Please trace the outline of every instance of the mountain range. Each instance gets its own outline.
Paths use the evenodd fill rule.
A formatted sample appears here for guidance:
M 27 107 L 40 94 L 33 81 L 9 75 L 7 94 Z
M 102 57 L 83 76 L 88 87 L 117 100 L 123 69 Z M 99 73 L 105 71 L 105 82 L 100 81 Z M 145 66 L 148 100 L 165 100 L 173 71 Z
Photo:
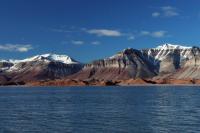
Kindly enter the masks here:
M 103 59 L 96 60 L 86 64 L 81 63 L 66 55 L 62 55 L 50 54 L 39 55 L 29 58 L 22 60 L 0 60 L 0 85 L 22 85 L 32 83 L 50 83 L 53 85 L 58 81 L 64 85 L 70 83 L 73 85 L 90 85 L 91 83 L 99 85 L 99 83 L 104 84 L 131 84 L 143 83 L 160 84 L 181 83 L 193 83 L 191 84 L 199 83 L 200 77 L 200 48 L 195 46 L 189 47 L 179 45 L 169 44 L 164 44 L 155 48 L 143 49 L 141 50 L 130 48 L 125 49 L 110 57 Z

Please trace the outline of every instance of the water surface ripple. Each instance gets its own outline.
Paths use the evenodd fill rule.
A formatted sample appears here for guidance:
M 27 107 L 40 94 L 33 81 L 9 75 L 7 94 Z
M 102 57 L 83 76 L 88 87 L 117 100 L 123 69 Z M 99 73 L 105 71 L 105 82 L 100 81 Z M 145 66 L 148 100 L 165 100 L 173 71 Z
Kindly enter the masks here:
M 185 132 L 196 133 L 200 133 L 200 87 L 178 86 L 180 87 L 170 86 L 152 86 L 146 87 L 140 86 L 138 87 L 65 87 L 61 88 L 57 87 L 37 88 L 26 88 L 20 87 L 4 88 L 0 88 L 0 132 L 4 133 L 21 133 L 25 132 L 32 133 L 38 132 L 45 133 L 64 133 L 68 132 L 79 133 L 92 133 L 96 132 L 105 133 L 124 133 L 128 132 L 133 133 L 181 133 Z

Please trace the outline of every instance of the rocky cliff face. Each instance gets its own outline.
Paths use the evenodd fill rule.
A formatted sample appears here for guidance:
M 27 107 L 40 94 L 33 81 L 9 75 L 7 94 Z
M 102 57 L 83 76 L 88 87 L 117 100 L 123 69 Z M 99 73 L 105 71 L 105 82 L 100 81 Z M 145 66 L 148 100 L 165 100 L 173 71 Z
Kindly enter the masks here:
M 144 54 L 148 56 L 149 60 L 151 60 L 156 65 L 159 67 L 159 72 L 162 73 L 169 73 L 174 72 L 179 69 L 185 66 L 185 63 L 189 60 L 193 58 L 197 55 L 199 55 L 199 49 L 198 49 L 194 47 L 185 47 L 177 45 L 167 44 L 163 44 L 165 45 L 159 46 L 156 48 L 149 49 L 143 50 L 141 50 Z
M 171 77 L 178 79 L 200 79 L 200 55 L 195 55 L 194 57 L 186 61 L 185 62 L 183 66 L 184 67 L 182 67 L 173 74 L 172 75 Z
M 70 77 L 70 78 L 87 79 L 93 78 L 95 79 L 114 80 L 121 79 L 140 78 L 150 78 L 156 75 L 157 75 L 157 69 L 151 61 L 149 61 L 147 57 L 143 55 L 141 51 L 133 49 L 126 49 L 111 57 L 104 59 L 93 61 L 92 63 L 88 64 L 86 64 L 83 70 Z
M 150 61 L 151 60 L 156 65 L 158 66 L 159 75 L 169 74 L 172 76 L 171 77 L 179 79 L 192 78 L 199 79 L 200 77 L 198 73 L 200 72 L 199 70 L 200 66 L 200 48 L 196 47 L 184 47 L 179 45 L 165 44 L 163 45 L 153 49 L 142 50 L 143 53 L 147 55 L 148 55 Z
M 200 79 L 199 72 L 200 74 L 200 48 L 196 47 L 186 47 L 178 45 L 166 44 L 154 48 L 140 50 L 130 49 L 126 49 L 111 57 L 104 59 L 94 61 L 90 64 L 86 64 L 83 70 L 70 77 L 71 78 L 87 79 L 89 78 L 100 79 L 113 80 L 117 80 L 135 78 L 150 78 L 158 76 L 163 78 L 166 77 L 174 77 L 178 79 L 193 78 Z

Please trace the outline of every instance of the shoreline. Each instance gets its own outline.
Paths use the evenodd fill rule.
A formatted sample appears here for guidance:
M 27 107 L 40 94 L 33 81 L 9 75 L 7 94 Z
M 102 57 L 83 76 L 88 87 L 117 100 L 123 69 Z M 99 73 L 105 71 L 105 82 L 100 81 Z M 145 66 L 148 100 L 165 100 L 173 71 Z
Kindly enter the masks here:
M 130 85 L 34 85 L 36 86 L 32 85 L 12 85 L 0 86 L 0 88 L 12 88 L 16 87 L 29 88 L 41 87 L 41 88 L 45 87 L 43 88 L 48 87 L 135 87 L 139 86 L 137 87 L 144 86 L 144 87 L 147 86 L 145 87 L 151 86 L 149 87 L 154 86 L 159 86 L 163 87 L 168 86 L 189 86 L 194 87 L 192 86 L 196 87 L 194 86 L 199 87 L 200 85 L 200 84 L 134 84 Z
M 118 80 L 107 80 L 89 79 L 84 80 L 74 79 L 59 79 L 53 80 L 35 81 L 31 81 L 25 82 L 27 81 L 17 82 L 9 82 L 6 84 L 1 84 L 0 87 L 83 87 L 88 86 L 86 87 L 91 87 L 100 86 L 98 87 L 107 86 L 111 86 L 115 87 L 120 86 L 126 87 L 137 86 L 200 86 L 200 81 L 199 79 L 193 80 L 195 79 L 169 79 L 165 80 L 161 79 L 157 80 L 145 79 L 139 79 L 140 78 L 136 79 Z M 24 84 L 19 84 L 19 83 L 23 83 Z

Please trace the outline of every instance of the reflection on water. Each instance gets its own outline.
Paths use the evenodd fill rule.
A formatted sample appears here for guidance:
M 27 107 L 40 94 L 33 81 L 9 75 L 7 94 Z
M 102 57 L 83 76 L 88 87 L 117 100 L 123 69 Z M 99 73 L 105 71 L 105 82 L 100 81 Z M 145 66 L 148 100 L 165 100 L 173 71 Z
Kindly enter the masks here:
M 200 91 L 199 87 L 179 87 L 167 86 L 163 87 L 155 86 L 145 87 L 139 86 L 141 87 L 86 87 L 50 88 L 0 88 L 0 132 L 41 132 L 45 133 L 56 132 L 76 132 L 80 133 L 99 132 L 147 132 L 158 133 L 175 132 L 179 133 L 182 132 L 200 132 Z

